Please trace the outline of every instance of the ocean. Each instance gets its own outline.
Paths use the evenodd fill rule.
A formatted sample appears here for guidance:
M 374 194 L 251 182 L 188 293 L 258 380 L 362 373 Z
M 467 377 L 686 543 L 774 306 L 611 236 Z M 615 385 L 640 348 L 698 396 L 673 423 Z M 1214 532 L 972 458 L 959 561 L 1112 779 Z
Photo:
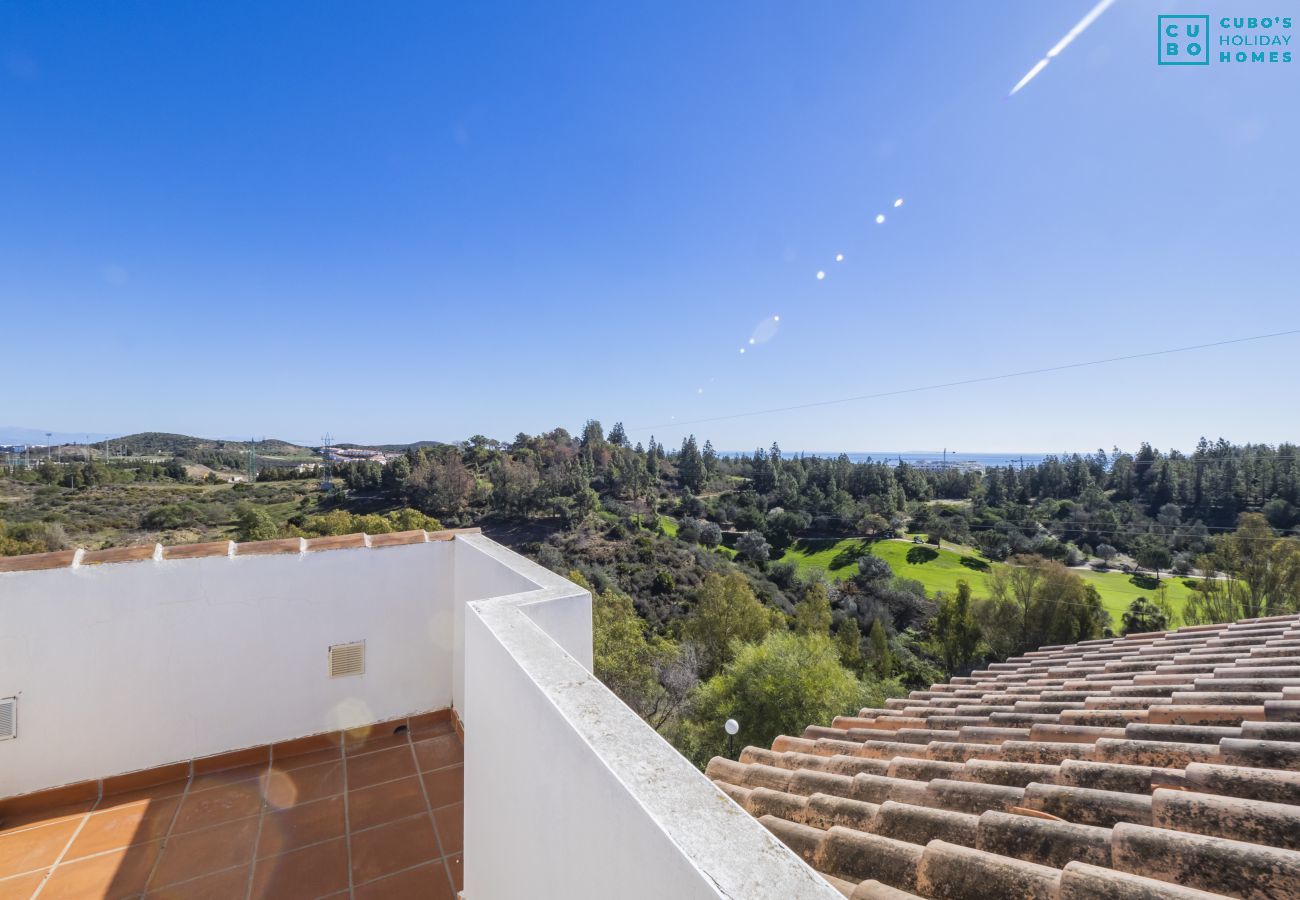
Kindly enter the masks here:
M 1026 453 L 1010 453 L 960 452 L 939 450 L 935 451 L 879 451 L 857 452 L 845 451 L 845 455 L 853 462 L 875 461 L 896 464 L 901 460 L 912 464 L 937 465 L 945 463 L 958 467 L 977 467 L 1033 466 L 1039 464 L 1050 455 L 1064 456 L 1068 454 L 1047 454 L 1042 452 Z M 826 458 L 836 458 L 842 451 L 782 451 L 783 458 L 793 458 L 801 456 L 816 456 Z M 752 451 L 741 454 L 731 451 L 719 453 L 725 456 L 752 455 Z

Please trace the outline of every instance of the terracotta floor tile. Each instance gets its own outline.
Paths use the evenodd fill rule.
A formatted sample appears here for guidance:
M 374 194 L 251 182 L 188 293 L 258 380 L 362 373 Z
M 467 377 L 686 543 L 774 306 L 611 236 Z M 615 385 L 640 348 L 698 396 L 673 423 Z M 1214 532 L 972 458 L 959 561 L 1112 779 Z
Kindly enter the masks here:
M 348 792 L 348 827 L 354 832 L 427 811 L 424 794 L 418 778 L 411 777 Z
M 425 737 L 430 737 L 454 732 L 454 726 L 451 719 L 451 710 L 447 709 L 408 718 L 411 736 L 413 740 Z
M 395 722 L 381 723 L 344 732 L 343 739 L 344 752 L 348 755 L 360 755 L 409 743 L 408 727 L 405 719 Z
M 227 752 L 193 760 L 193 773 L 195 777 L 211 773 L 244 769 L 267 765 L 270 761 L 270 747 L 265 745 L 257 747 Z
M 0 880 L 0 900 L 28 900 L 46 875 L 48 870 L 43 870 L 31 874 Z
M 463 763 L 463 747 L 458 737 L 454 733 L 418 741 L 413 744 L 422 771 L 430 771 L 449 766 Z
M 260 858 L 342 836 L 345 832 L 344 800 L 341 794 L 331 798 L 301 805 L 280 812 L 268 812 L 263 818 L 256 856 Z
M 431 821 L 427 814 L 393 822 L 367 831 L 352 834 L 351 841 L 353 882 L 361 884 L 439 857 Z
M 178 797 L 184 792 L 187 786 L 188 781 L 174 781 L 122 791 L 111 796 L 105 796 L 94 809 L 98 811 L 134 803 L 144 800 L 151 800 Z
M 427 773 L 422 776 L 429 800 L 430 806 L 435 809 L 463 801 L 463 766 L 454 766 Z
M 161 849 L 161 840 L 150 843 L 131 846 L 87 859 L 61 864 L 54 869 L 40 896 L 52 900 L 81 900 L 89 897 L 111 899 L 140 896 Z
M 340 757 L 337 762 L 286 771 L 278 768 L 271 769 L 262 783 L 264 797 L 271 808 L 282 809 L 319 800 L 329 796 L 341 794 L 343 790 L 343 764 Z
M 65 786 L 7 798 L 0 801 L 0 819 L 15 817 L 33 812 L 42 813 L 55 808 L 68 807 L 78 804 L 87 803 L 93 804 L 99 797 L 99 781 L 83 781 Z
M 463 802 L 434 811 L 434 817 L 438 831 L 443 853 L 447 854 L 460 853 L 463 849 Z
M 262 804 L 261 785 L 254 781 L 212 788 L 198 792 L 192 791 L 184 797 L 172 831 L 175 835 L 259 814 Z
M 251 874 L 251 866 L 241 866 L 217 872 L 178 884 L 151 891 L 145 895 L 148 900 L 230 900 L 244 896 Z
M 251 861 L 259 819 L 253 817 L 195 832 L 169 837 L 149 888 L 162 887 Z
M 190 787 L 190 792 L 205 790 L 215 787 L 230 785 L 260 778 L 266 775 L 269 767 L 269 763 L 255 764 L 197 775 L 193 778 Z
M 342 838 L 326 843 L 318 844 L 307 848 L 260 860 L 255 864 L 252 897 L 279 900 L 308 900 L 346 889 L 349 884 L 347 848 Z
M 436 861 L 376 880 L 355 889 L 355 900 L 423 900 L 450 900 L 453 896 L 441 861 Z
M 180 793 L 191 774 L 189 762 L 184 762 L 111 777 L 104 779 L 102 791 L 104 797 L 134 792 L 165 785 L 170 785 L 176 788 L 172 793 Z M 168 794 L 159 794 L 156 796 L 165 796 Z
M 278 757 L 272 761 L 272 770 L 286 771 L 333 762 L 340 762 L 342 758 L 341 749 L 337 748 L 306 752 L 282 758 Z
M 0 815 L 0 836 L 17 831 L 72 820 L 78 820 L 95 806 L 92 802 L 79 802 L 60 806 L 56 808 L 27 810 Z
M 271 745 L 272 763 L 283 761 L 298 756 L 324 752 L 332 752 L 336 755 L 340 754 L 341 740 L 340 732 L 327 732 L 279 742 Z
M 66 846 L 80 823 L 82 815 L 55 823 L 12 832 L 0 836 L 0 878 L 51 866 Z
M 180 799 L 175 797 L 159 800 L 146 800 L 91 813 L 65 856 L 65 861 L 75 860 L 88 855 L 161 839 L 166 836 Z
M 415 775 L 416 771 L 409 746 L 402 746 L 353 757 L 347 758 L 347 782 L 349 790 L 365 787 L 387 781 Z

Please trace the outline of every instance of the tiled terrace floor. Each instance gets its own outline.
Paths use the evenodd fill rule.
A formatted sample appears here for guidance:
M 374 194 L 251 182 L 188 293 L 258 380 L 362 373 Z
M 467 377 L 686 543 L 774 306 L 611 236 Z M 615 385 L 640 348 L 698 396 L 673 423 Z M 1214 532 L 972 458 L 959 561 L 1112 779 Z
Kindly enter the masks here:
M 185 898 L 430 898 L 449 900 L 462 885 L 463 747 L 445 712 L 378 726 L 362 736 L 326 735 L 105 780 L 95 799 L 27 809 L 11 801 L 0 803 L 0 900 L 112 897 Z

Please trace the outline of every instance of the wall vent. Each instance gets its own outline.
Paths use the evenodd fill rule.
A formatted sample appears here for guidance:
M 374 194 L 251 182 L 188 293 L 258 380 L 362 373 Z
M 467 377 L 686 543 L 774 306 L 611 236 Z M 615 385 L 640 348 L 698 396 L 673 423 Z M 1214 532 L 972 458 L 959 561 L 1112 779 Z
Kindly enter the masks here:
M 354 676 L 365 674 L 365 641 L 351 643 L 331 646 L 329 650 L 329 674 L 331 678 Z
M 16 697 L 0 698 L 0 741 L 16 738 Z

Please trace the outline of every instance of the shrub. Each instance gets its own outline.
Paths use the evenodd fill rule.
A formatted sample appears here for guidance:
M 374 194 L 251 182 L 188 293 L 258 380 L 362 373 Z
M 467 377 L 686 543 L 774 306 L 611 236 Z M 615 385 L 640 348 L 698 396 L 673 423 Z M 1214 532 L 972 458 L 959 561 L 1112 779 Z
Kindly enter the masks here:
M 236 535 L 238 541 L 254 541 L 274 539 L 279 535 L 279 528 L 269 514 L 262 510 L 252 506 L 246 506 L 238 514 L 236 520 Z
M 201 521 L 203 517 L 203 513 L 196 505 L 189 503 L 181 504 L 164 504 L 148 511 L 141 518 L 141 528 L 153 530 L 171 530 L 193 526 Z

